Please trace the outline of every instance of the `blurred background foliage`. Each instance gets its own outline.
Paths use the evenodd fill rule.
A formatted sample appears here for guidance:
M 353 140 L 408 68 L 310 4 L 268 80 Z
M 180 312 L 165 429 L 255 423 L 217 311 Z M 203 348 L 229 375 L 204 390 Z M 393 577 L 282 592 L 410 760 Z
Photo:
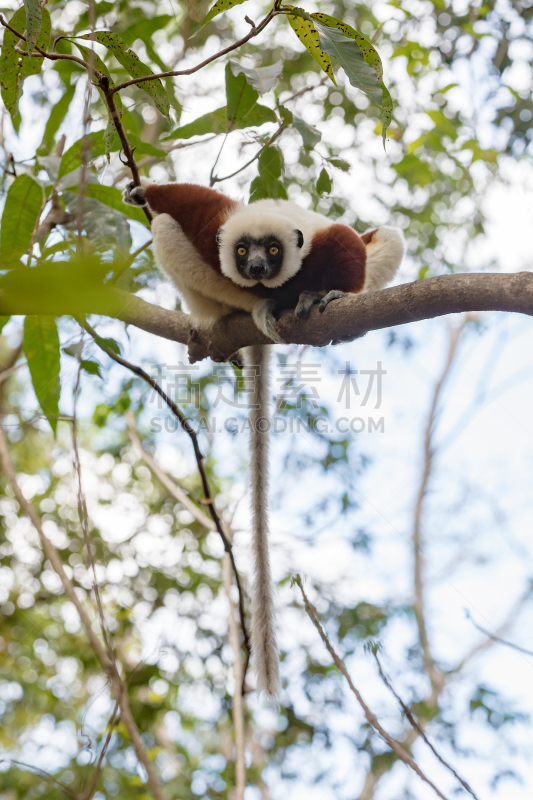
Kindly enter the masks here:
M 223 60 L 193 76 L 162 79 L 169 114 L 162 114 L 141 85 L 121 91 L 122 122 L 142 174 L 157 180 L 198 180 L 243 197 L 285 196 L 362 230 L 388 221 L 405 229 L 410 256 L 404 277 L 412 279 L 473 268 L 500 269 L 496 255 L 479 264 L 475 250 L 484 230 L 483 199 L 494 180 L 506 180 L 500 168 L 505 159 L 526 160 L 532 153 L 532 2 L 321 2 L 303 2 L 306 11 L 327 13 L 355 27 L 379 49 L 395 108 L 383 153 L 379 108 L 338 73 L 335 86 L 281 17 L 228 58 L 252 72 L 277 64 L 274 86 L 261 97 L 263 120 L 236 121 L 228 134 L 223 109 L 231 104 L 231 83 L 241 76 Z M 173 447 L 167 470 L 195 498 L 201 489 L 187 441 L 163 411 L 151 426 L 154 399 L 145 383 L 114 367 L 71 318 L 7 318 L 1 344 L 2 369 L 21 368 L 2 377 L 0 407 L 19 481 L 98 626 L 77 504 L 72 456 L 72 391 L 78 370 L 83 371 L 79 429 L 83 476 L 106 619 L 128 688 L 132 710 L 168 799 L 234 797 L 233 655 L 228 640 L 220 541 L 174 499 L 134 448 L 124 413 L 132 411 L 146 451 Z M 31 296 L 34 267 L 49 268 L 51 296 L 65 288 L 51 263 L 68 262 L 74 284 L 97 278 L 166 305 L 176 297 L 156 271 L 142 213 L 121 205 L 119 190 L 131 177 L 119 157 L 119 136 L 105 136 L 108 108 L 95 88 L 89 100 L 90 151 L 83 146 L 86 73 L 76 62 L 59 60 L 26 77 L 21 101 L 3 112 L 1 189 L 5 200 L 1 260 Z M 66 597 L 6 479 L 0 501 L 1 544 L 0 735 L 4 759 L 0 764 L 0 800 L 73 797 L 85 800 L 114 708 L 108 686 L 71 603 Z M 283 637 L 285 694 L 280 712 L 266 709 L 250 693 L 246 712 L 249 797 L 278 797 L 311 784 L 326 797 L 417 798 L 420 787 L 379 789 L 396 760 L 365 724 L 344 712 L 347 701 L 341 678 L 329 661 L 311 655 L 307 632 L 300 640 Z M 438 668 L 425 651 L 412 603 L 413 586 L 377 603 L 337 598 L 335 581 L 311 581 L 318 609 L 341 653 L 348 657 L 401 621 L 411 637 L 396 671 L 410 674 L 408 700 L 448 752 L 467 760 L 471 744 L 460 743 L 461 723 L 472 714 L 486 731 L 497 730 L 503 748 L 508 727 L 528 722 L 510 702 L 479 682 L 455 696 L 447 686 L 449 663 Z M 314 429 L 311 448 L 292 435 L 275 448 L 274 474 L 291 475 L 293 491 L 307 502 L 287 501 L 288 487 L 275 484 L 274 510 L 288 514 L 303 546 L 334 523 L 342 526 L 351 549 L 373 556 L 373 531 L 361 523 L 353 480 L 367 470 L 372 454 L 352 445 L 354 436 Z M 153 72 L 189 68 L 249 31 L 245 12 L 257 23 L 271 4 L 251 1 L 201 25 L 211 2 L 123 0 L 94 3 L 95 29 L 115 32 Z M 202 427 L 208 474 L 221 514 L 239 519 L 247 470 L 241 437 L 226 434 L 220 447 L 206 422 L 214 416 L 219 391 L 236 379 L 231 369 L 222 377 L 203 367 L 182 385 L 185 412 Z M 125 727 L 116 719 L 94 795 L 95 799 L 150 797 Z M 91 29 L 90 6 L 73 0 L 46 4 L 58 53 L 80 55 L 73 38 Z M 311 388 L 280 404 L 279 415 L 306 420 L 332 415 L 331 405 L 316 402 Z M 296 559 L 287 558 L 278 586 L 285 619 L 293 625 L 303 614 L 288 581 Z M 98 319 L 101 335 L 112 335 L 126 354 L 137 340 L 120 324 Z M 108 48 L 96 49 L 115 84 L 129 79 L 129 73 Z M 495 762 L 489 769 L 487 792 L 495 791 L 514 771 Z M 411 749 L 417 740 L 398 712 L 389 712 L 397 735 Z M 401 332 L 391 332 L 389 346 L 409 350 L 413 342 Z M 158 351 L 153 343 L 137 349 L 148 370 Z M 160 368 L 159 377 L 177 393 L 174 368 Z M 332 372 L 339 363 L 325 352 L 312 357 Z M 340 764 L 358 764 L 360 787 Z M 245 544 L 238 559 L 246 573 Z M 305 482 L 325 489 L 310 493 Z

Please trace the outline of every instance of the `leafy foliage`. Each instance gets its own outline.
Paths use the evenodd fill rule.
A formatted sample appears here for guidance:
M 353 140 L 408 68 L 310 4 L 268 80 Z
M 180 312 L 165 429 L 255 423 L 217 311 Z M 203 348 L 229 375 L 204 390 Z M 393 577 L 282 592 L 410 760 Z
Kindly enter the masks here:
M 171 307 L 175 298 L 156 270 L 143 210 L 122 204 L 121 187 L 131 179 L 105 91 L 135 79 L 175 69 L 192 73 L 130 84 L 112 95 L 141 176 L 156 180 L 206 180 L 217 153 L 234 178 L 221 188 L 236 197 L 287 197 L 364 231 L 381 219 L 402 226 L 408 239 L 413 278 L 462 270 L 484 231 L 483 196 L 504 159 L 532 152 L 531 87 L 514 85 L 513 65 L 521 65 L 520 48 L 532 43 L 530 3 L 488 4 L 461 9 L 447 2 L 371 4 L 333 2 L 323 14 L 318 3 L 283 7 L 261 34 L 194 73 L 194 68 L 232 45 L 248 8 L 233 0 L 181 2 L 170 11 L 152 2 L 97 2 L 93 54 L 89 6 L 61 0 L 47 6 L 28 0 L 30 41 L 48 51 L 93 62 L 90 126 L 85 136 L 80 111 L 87 94 L 87 75 L 77 61 L 20 55 L 26 45 L 5 29 L 0 61 L 0 89 L 7 112 L 1 154 L 5 202 L 1 226 L 0 349 L 1 362 L 20 334 L 27 364 L 0 382 L 0 406 L 17 475 L 98 627 L 72 468 L 72 391 L 81 368 L 78 435 L 93 547 L 106 624 L 126 678 L 133 715 L 168 798 L 230 797 L 235 788 L 232 662 L 219 540 L 179 503 L 140 457 L 125 424 L 130 410 L 145 451 L 170 464 L 169 473 L 195 503 L 202 489 L 184 433 L 142 382 L 110 364 L 97 343 L 154 371 L 199 428 L 210 487 L 227 520 L 239 517 L 246 467 L 238 434 L 209 430 L 225 392 L 236 386 L 236 420 L 244 421 L 242 381 L 238 369 L 191 372 L 164 366 L 158 344 L 104 318 L 91 319 L 103 336 L 92 342 L 74 320 L 104 298 L 111 317 L 116 310 L 114 286 Z M 419 719 L 465 761 L 464 736 L 474 741 L 469 724 L 480 726 L 487 740 L 496 731 L 495 758 L 483 767 L 498 782 L 521 771 L 507 769 L 506 738 L 527 721 L 504 696 L 474 674 L 464 675 L 460 691 L 449 679 L 444 692 L 432 688 L 407 584 L 392 587 L 389 575 L 366 592 L 376 569 L 384 534 L 375 521 L 362 519 L 360 481 L 374 454 L 361 437 L 333 431 L 331 405 L 293 379 L 278 412 L 281 422 L 302 424 L 303 435 L 285 434 L 275 442 L 275 509 L 290 513 L 292 541 L 312 549 L 339 530 L 354 562 L 346 558 L 348 577 L 311 578 L 322 620 L 355 675 L 364 642 L 396 642 L 394 671 Z M 82 798 L 106 737 L 113 708 L 109 687 L 68 598 L 63 593 L 3 474 L 0 507 L 1 600 L 0 741 L 8 757 L 40 752 L 51 777 L 3 762 L 0 783 L 1 800 L 64 797 L 60 785 Z M 292 565 L 278 557 L 280 611 L 295 633 L 283 663 L 287 684 L 281 713 L 265 712 L 246 696 L 248 791 L 291 793 L 298 782 L 304 791 L 351 797 L 366 777 L 376 798 L 396 760 L 350 712 L 338 673 L 306 633 L 301 608 L 287 592 Z M 111 735 L 94 797 L 145 798 L 147 794 L 128 732 L 119 717 Z M 465 62 L 479 71 L 475 103 L 463 101 Z M 336 353 L 315 350 L 311 357 L 336 374 L 340 365 Z M 411 747 L 413 736 L 395 705 L 397 736 Z M 358 765 L 357 781 L 338 772 L 339 754 Z M 16 31 L 27 31 L 25 7 L 9 18 Z M 30 312 L 23 323 L 9 302 L 23 297 Z M 287 370 L 298 352 L 280 353 L 280 367 Z M 45 312 L 60 301 L 66 314 L 56 320 Z M 443 632 L 429 613 L 429 638 Z M 391 347 L 410 343 L 392 332 Z M 43 226 L 52 206 L 58 223 Z M 36 136 L 36 158 L 25 155 Z M 81 166 L 85 165 L 85 188 L 79 192 Z M 383 154 L 376 134 L 389 138 Z M 405 452 L 394 466 L 403 474 Z

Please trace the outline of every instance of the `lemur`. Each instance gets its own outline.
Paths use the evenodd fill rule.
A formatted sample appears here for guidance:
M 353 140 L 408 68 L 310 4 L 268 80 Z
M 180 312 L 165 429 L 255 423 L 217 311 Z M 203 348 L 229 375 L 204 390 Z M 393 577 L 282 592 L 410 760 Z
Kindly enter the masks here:
M 124 202 L 134 205 L 147 206 L 156 214 L 152 224 L 155 257 L 158 264 L 174 283 L 187 306 L 195 326 L 209 325 L 238 309 L 251 313 L 256 326 L 273 342 L 284 343 L 276 329 L 276 312 L 292 307 L 297 318 L 307 319 L 315 302 L 322 313 L 329 303 L 349 293 L 356 294 L 383 288 L 394 276 L 403 257 L 405 248 L 403 235 L 397 228 L 381 227 L 359 236 L 353 229 L 288 201 L 264 199 L 246 205 L 212 189 L 190 184 L 171 183 L 164 185 L 128 186 L 124 193 Z M 258 687 L 276 702 L 279 691 L 279 662 L 268 549 L 268 425 L 258 423 L 268 417 L 269 387 L 269 346 L 259 345 L 245 348 L 245 363 L 251 383 L 250 399 L 251 443 L 251 480 L 255 574 L 252 596 L 252 651 Z

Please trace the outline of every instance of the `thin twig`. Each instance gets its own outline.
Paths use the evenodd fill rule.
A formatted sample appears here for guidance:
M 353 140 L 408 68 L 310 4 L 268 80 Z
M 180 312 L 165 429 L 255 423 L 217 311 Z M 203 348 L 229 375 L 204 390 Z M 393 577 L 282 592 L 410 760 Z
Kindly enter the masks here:
M 74 464 L 77 486 L 77 494 L 78 512 L 82 529 L 89 567 L 93 575 L 93 587 L 99 618 L 101 631 L 108 656 L 116 671 L 116 661 L 115 656 L 108 633 L 97 577 L 96 566 L 89 529 L 87 508 L 82 485 L 81 467 L 77 435 L 77 403 L 81 374 L 81 363 L 78 368 L 73 394 L 72 437 L 73 444 Z
M 123 151 L 127 164 L 131 171 L 134 184 L 137 186 L 141 185 L 140 177 L 138 167 L 134 155 L 134 150 L 131 146 L 128 139 L 113 96 L 114 88 L 110 87 L 109 77 L 105 76 L 99 81 L 99 85 L 103 92 L 108 109 L 121 142 Z M 147 218 L 151 223 L 153 216 L 148 207 L 144 206 L 143 210 Z
M 251 29 L 249 33 L 237 41 L 201 62 L 194 67 L 184 70 L 178 70 L 156 73 L 136 79 L 132 79 L 116 85 L 110 91 L 114 93 L 132 85 L 137 85 L 148 80 L 163 79 L 161 78 L 184 76 L 194 74 L 209 64 L 221 57 L 237 49 L 262 32 L 266 27 L 280 12 L 274 7 L 258 25 Z
M 89 784 L 86 790 L 81 795 L 80 800 L 91 800 L 95 792 L 104 757 L 109 746 L 118 715 L 119 705 L 118 701 L 116 701 L 109 723 L 109 729 L 93 773 Z
M 385 741 L 400 760 L 410 767 L 422 780 L 429 785 L 441 800 L 447 800 L 446 796 L 442 793 L 424 773 L 418 765 L 400 743 L 390 736 L 367 705 L 360 693 L 353 683 L 344 663 L 337 654 L 320 624 L 316 610 L 307 598 L 300 575 L 296 575 L 294 581 L 300 589 L 303 599 L 306 612 L 313 623 L 339 671 L 346 679 L 351 690 L 356 697 L 368 722 Z
M 56 779 L 48 772 L 38 767 L 12 758 L 7 757 L 5 758 L 0 758 L 0 763 L 5 761 L 33 772 L 45 780 L 59 787 L 65 794 L 73 800 L 79 800 L 78 795 L 62 782 Z
M 466 609 L 466 615 L 476 629 L 485 635 L 491 640 L 529 656 L 533 656 L 533 651 L 527 649 L 507 640 L 500 636 L 491 633 L 476 622 L 472 617 L 469 611 Z
M 233 172 L 222 177 L 215 176 L 213 173 L 217 162 L 213 165 L 212 174 L 210 181 L 210 186 L 213 186 L 216 182 L 221 182 L 236 176 L 257 160 L 258 160 L 262 153 L 278 139 L 287 127 L 287 123 L 283 122 L 279 126 L 277 130 L 269 139 L 251 159 L 242 166 Z
M 372 648 L 372 653 L 376 661 L 380 677 L 399 703 L 405 715 L 411 724 L 418 732 L 439 761 L 453 774 L 463 787 L 467 791 L 477 800 L 477 796 L 467 782 L 459 776 L 455 769 L 446 761 L 442 757 L 428 738 L 422 727 L 411 710 L 405 703 L 395 690 L 390 681 L 385 674 L 376 651 Z
M 50 60 L 68 60 L 76 62 L 85 69 L 89 71 L 89 65 L 81 58 L 68 54 L 49 53 L 43 50 L 39 46 L 34 45 L 34 50 L 42 56 Z M 23 41 L 27 41 L 25 36 L 16 30 L 8 24 L 4 17 L 0 13 L 0 24 L 4 27 L 9 30 L 21 40 Z M 94 69 L 94 74 L 99 78 L 105 77 L 98 70 Z
M 0 373 L 0 383 L 2 383 L 10 377 L 23 366 L 27 364 L 26 360 L 1 372 Z
M 244 594 L 239 574 L 235 562 L 232 546 L 227 536 L 220 518 L 216 510 L 211 494 L 203 460 L 203 455 L 200 449 L 196 433 L 183 413 L 161 388 L 157 382 L 140 367 L 129 362 L 111 350 L 87 321 L 79 318 L 80 325 L 90 334 L 101 349 L 113 360 L 129 370 L 149 384 L 156 391 L 179 421 L 181 426 L 191 440 L 207 506 L 218 533 L 222 540 L 224 548 L 230 559 L 239 595 L 239 613 L 246 656 L 243 683 L 243 687 L 250 656 L 251 648 L 247 629 L 244 602 Z
M 200 524 L 209 530 L 214 531 L 216 530 L 215 522 L 196 506 L 187 493 L 177 484 L 161 469 L 154 459 L 143 447 L 135 427 L 135 420 L 131 411 L 127 410 L 125 413 L 129 434 L 135 449 L 140 458 L 145 462 L 153 473 L 170 494 L 187 509 Z
M 88 615 L 75 590 L 74 584 L 66 574 L 61 557 L 44 532 L 40 518 L 33 507 L 24 496 L 16 479 L 16 475 L 11 461 L 4 432 L 0 426 L 0 461 L 4 473 L 12 488 L 22 510 L 29 518 L 38 534 L 45 556 L 60 579 L 66 594 L 75 607 L 90 643 L 98 659 L 105 674 L 109 677 L 113 694 L 121 709 L 121 717 L 131 740 L 138 759 L 146 770 L 148 784 L 155 800 L 164 800 L 153 765 L 149 758 L 138 728 L 132 716 L 126 687 L 98 637 L 95 633 Z
M 133 263 L 138 256 L 153 244 L 153 240 L 151 238 L 132 253 L 128 254 L 124 259 L 123 264 L 116 267 L 111 278 L 107 281 L 108 285 L 115 285 L 118 280 L 122 275 Z
M 427 492 L 431 476 L 435 453 L 433 439 L 441 394 L 453 364 L 461 334 L 464 329 L 464 321 L 460 326 L 450 331 L 450 338 L 446 362 L 434 389 L 424 434 L 424 457 L 422 474 L 415 503 L 413 526 L 414 572 L 415 600 L 413 606 L 426 669 L 428 673 L 433 689 L 442 683 L 442 674 L 436 665 L 430 649 L 425 621 L 424 602 L 423 569 L 422 538 L 422 519 L 424 502 Z

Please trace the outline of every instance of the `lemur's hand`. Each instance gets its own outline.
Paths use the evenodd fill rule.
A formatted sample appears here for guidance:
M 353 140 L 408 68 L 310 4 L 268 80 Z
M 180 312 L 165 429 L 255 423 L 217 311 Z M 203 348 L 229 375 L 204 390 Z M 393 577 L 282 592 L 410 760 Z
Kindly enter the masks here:
M 139 206 L 143 207 L 147 205 L 145 190 L 142 186 L 137 186 L 131 181 L 123 191 L 123 199 L 124 203 L 134 206 Z

